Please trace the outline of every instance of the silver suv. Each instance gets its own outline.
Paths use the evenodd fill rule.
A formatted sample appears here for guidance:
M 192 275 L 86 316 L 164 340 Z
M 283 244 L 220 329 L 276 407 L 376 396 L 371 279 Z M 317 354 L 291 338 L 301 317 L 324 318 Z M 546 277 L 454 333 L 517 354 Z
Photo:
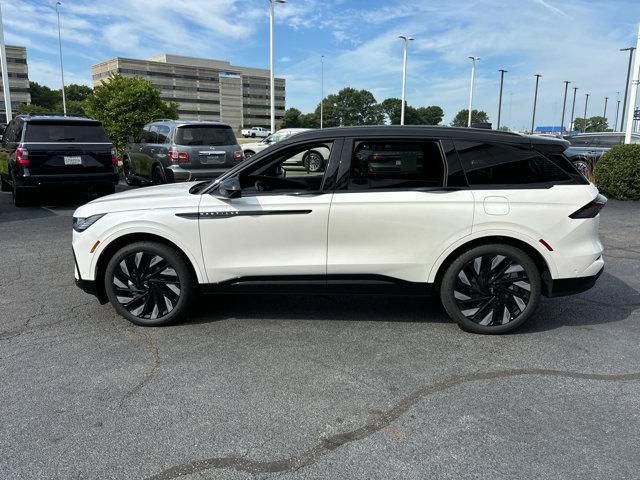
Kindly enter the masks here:
M 139 185 L 143 183 L 159 184 L 209 179 L 215 178 L 240 162 L 244 157 L 233 130 L 229 125 L 219 122 L 168 120 L 157 120 L 144 126 L 137 138 L 130 138 L 123 159 L 123 173 L 128 185 Z

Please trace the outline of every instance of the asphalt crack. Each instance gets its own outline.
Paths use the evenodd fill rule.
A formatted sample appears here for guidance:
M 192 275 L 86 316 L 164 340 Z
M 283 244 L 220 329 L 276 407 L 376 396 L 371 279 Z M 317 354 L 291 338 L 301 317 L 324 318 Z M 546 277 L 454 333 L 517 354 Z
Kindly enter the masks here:
M 138 383 L 124 394 L 120 400 L 119 407 L 122 408 L 128 399 L 132 397 L 155 378 L 160 368 L 160 361 L 159 348 L 157 343 L 148 332 L 143 330 L 141 333 L 145 339 L 147 347 L 152 357 L 152 366 Z
M 640 381 L 640 372 L 623 374 L 602 374 L 573 372 L 549 369 L 510 369 L 498 371 L 457 375 L 416 390 L 403 398 L 391 408 L 381 412 L 375 419 L 356 429 L 321 439 L 319 443 L 304 451 L 288 458 L 260 461 L 247 459 L 246 454 L 212 458 L 193 461 L 171 467 L 157 474 L 147 478 L 147 480 L 171 480 L 182 476 L 195 474 L 212 469 L 231 469 L 252 474 L 279 473 L 292 472 L 315 463 L 324 456 L 347 444 L 360 441 L 382 430 L 401 417 L 422 399 L 466 383 L 526 376 L 536 376 L 562 378 L 581 380 L 617 382 L 624 381 Z

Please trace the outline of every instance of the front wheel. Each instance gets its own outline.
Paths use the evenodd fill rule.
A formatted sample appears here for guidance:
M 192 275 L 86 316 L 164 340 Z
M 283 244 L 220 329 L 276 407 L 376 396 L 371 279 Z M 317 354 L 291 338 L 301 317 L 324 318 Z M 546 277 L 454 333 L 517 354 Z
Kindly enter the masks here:
M 492 244 L 479 246 L 466 251 L 453 261 L 444 274 L 441 285 L 441 298 L 444 308 L 452 319 L 456 321 L 463 330 L 477 333 L 490 334 L 504 333 L 519 327 L 532 315 L 538 304 L 542 289 L 540 273 L 532 259 L 520 249 L 509 245 Z
M 137 242 L 122 248 L 111 258 L 107 266 L 104 279 L 107 296 L 117 312 L 132 323 L 143 326 L 161 326 L 176 322 L 184 318 L 191 303 L 195 288 L 195 280 L 185 261 L 177 251 L 165 245 L 153 242 Z
M 315 173 L 323 171 L 324 166 L 324 159 L 320 153 L 315 151 L 311 151 L 305 156 L 303 161 L 303 165 L 307 172 Z
M 132 170 L 130 162 L 127 158 L 123 162 L 123 174 L 126 184 L 130 186 L 139 186 L 140 182 L 135 176 Z

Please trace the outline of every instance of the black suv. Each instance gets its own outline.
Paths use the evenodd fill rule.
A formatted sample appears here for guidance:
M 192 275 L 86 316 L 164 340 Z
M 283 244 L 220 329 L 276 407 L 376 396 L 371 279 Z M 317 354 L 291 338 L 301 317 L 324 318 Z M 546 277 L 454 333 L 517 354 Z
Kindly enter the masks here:
M 596 161 L 607 151 L 614 146 L 624 144 L 625 132 L 603 132 L 601 133 L 588 133 L 565 137 L 569 141 L 571 145 L 564 153 L 581 173 L 587 177 L 592 175 Z M 633 133 L 631 143 L 640 143 L 640 134 Z
M 130 185 L 145 183 L 159 184 L 216 178 L 244 159 L 242 150 L 238 143 L 233 130 L 229 125 L 219 122 L 186 121 L 176 120 L 157 120 L 144 126 L 137 138 L 130 138 L 123 160 L 123 169 L 126 182 Z
M 9 122 L 5 130 L 0 148 L 0 182 L 2 191 L 12 191 L 15 205 L 24 206 L 41 188 L 66 185 L 79 186 L 85 189 L 93 189 L 100 195 L 114 193 L 115 187 L 119 180 L 117 153 L 100 122 L 83 117 L 45 116 L 19 115 Z

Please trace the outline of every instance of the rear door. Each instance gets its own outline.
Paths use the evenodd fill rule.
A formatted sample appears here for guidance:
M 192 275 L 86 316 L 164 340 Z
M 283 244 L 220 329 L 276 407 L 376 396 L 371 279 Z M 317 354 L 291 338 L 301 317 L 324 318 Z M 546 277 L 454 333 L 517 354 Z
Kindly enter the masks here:
M 241 151 L 234 133 L 232 129 L 226 125 L 204 124 L 190 124 L 177 127 L 174 140 L 177 149 L 182 152 L 186 151 L 189 155 L 190 164 L 187 168 L 198 169 L 229 168 L 236 165 L 239 159 L 234 160 L 234 153 Z
M 450 140 L 415 138 L 354 138 L 345 142 L 339 176 L 342 180 L 335 191 L 329 216 L 327 275 L 378 275 L 411 282 L 427 282 L 429 273 L 440 254 L 455 241 L 471 233 L 473 214 L 473 196 L 465 186 L 459 163 Z
M 29 170 L 31 175 L 81 174 L 113 172 L 111 153 L 112 144 L 107 137 L 104 129 L 99 122 L 83 121 L 39 120 L 30 120 L 26 124 L 23 142 L 29 151 Z

